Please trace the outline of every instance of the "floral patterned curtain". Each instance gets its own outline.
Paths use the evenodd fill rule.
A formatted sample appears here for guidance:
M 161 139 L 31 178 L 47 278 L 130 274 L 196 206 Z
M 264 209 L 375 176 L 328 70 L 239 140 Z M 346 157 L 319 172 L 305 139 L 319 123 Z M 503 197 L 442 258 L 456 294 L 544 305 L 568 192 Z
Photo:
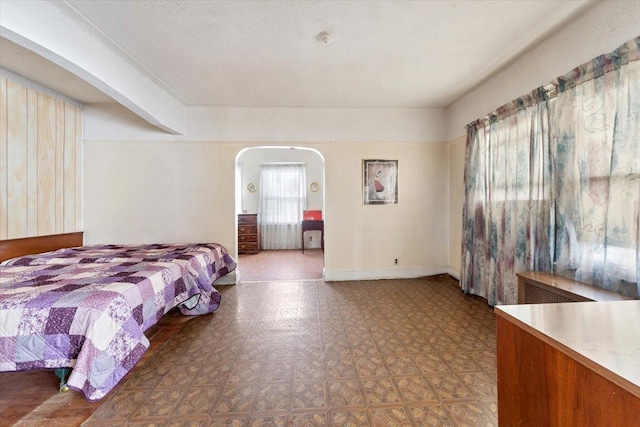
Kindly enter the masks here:
M 558 96 L 552 109 L 551 126 L 555 179 L 556 226 L 557 238 L 555 244 L 556 270 L 558 274 L 637 298 L 640 292 L 640 68 L 640 36 L 611 53 L 596 58 L 557 80 Z
M 516 272 L 531 270 L 552 271 L 553 229 L 551 225 L 553 217 L 549 127 L 549 104 L 547 92 L 540 88 L 502 107 L 491 115 L 488 123 L 477 121 L 468 125 L 465 166 L 465 203 L 463 209 L 463 236 L 461 286 L 463 291 L 485 297 L 491 305 L 506 303 L 510 304 L 517 303 L 517 283 Z
M 517 283 L 515 273 L 525 271 L 549 271 L 603 288 L 638 298 L 640 293 L 640 36 L 610 54 L 602 55 L 576 68 L 555 81 L 558 97 L 551 102 L 542 87 L 490 114 L 488 123 L 477 121 L 467 126 L 467 141 L 465 165 L 465 200 L 463 210 L 463 228 L 461 286 L 464 291 L 487 298 L 490 305 L 517 303 Z

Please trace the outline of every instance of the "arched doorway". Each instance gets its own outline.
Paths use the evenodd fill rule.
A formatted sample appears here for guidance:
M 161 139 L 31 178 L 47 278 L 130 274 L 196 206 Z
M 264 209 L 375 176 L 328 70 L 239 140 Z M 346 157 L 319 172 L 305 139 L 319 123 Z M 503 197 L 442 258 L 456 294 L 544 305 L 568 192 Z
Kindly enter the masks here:
M 305 196 L 308 210 L 320 211 L 324 218 L 325 206 L 325 161 L 320 152 L 312 148 L 296 146 L 259 146 L 242 149 L 236 156 L 235 175 L 236 249 L 236 259 L 238 260 L 237 281 L 318 280 L 324 276 L 324 253 L 321 247 L 322 241 L 320 231 L 308 231 L 304 233 L 304 253 L 298 248 L 287 250 L 273 250 L 273 246 L 267 245 L 267 250 L 262 249 L 268 241 L 261 241 L 263 237 L 274 238 L 271 234 L 266 234 L 272 225 L 262 221 L 262 217 L 266 218 L 265 211 L 259 214 L 262 191 L 260 180 L 261 168 L 278 164 L 303 164 L 306 171 Z M 298 227 L 294 230 L 290 230 L 297 238 L 301 233 L 301 224 L 279 224 L 284 227 Z M 266 209 L 263 199 L 262 209 Z M 263 231 L 262 237 L 259 230 Z

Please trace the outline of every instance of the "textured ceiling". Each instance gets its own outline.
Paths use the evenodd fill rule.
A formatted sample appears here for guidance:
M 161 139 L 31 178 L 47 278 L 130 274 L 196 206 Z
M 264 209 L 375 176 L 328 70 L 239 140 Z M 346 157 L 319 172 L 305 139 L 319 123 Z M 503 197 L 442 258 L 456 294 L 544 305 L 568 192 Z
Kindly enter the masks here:
M 446 106 L 548 33 L 585 5 L 587 1 L 236 1 L 99 1 L 67 0 L 65 7 L 71 7 L 111 40 L 131 62 L 142 68 L 146 74 L 186 104 L 268 106 L 322 106 L 375 107 Z M 318 33 L 325 30 L 334 33 L 333 43 L 324 44 L 315 39 Z

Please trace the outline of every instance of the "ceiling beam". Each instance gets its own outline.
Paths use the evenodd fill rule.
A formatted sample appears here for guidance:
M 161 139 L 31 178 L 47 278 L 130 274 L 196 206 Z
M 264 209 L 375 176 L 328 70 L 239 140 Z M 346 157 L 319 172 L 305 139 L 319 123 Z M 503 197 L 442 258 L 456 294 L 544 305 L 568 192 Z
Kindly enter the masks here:
M 185 124 L 185 106 L 165 89 L 161 87 L 131 58 L 114 43 L 65 3 L 61 2 L 35 1 L 2 1 L 0 17 L 0 36 L 36 53 L 81 78 L 151 124 L 169 133 L 179 135 L 184 134 Z

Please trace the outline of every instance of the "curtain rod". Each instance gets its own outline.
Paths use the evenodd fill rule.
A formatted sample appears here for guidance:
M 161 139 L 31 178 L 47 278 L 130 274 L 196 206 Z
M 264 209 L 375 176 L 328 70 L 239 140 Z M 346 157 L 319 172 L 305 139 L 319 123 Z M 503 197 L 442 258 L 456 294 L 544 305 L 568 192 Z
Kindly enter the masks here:
M 577 83 L 581 83 L 598 78 L 611 71 L 616 70 L 625 65 L 631 62 L 640 60 L 640 36 L 638 36 L 620 46 L 614 51 L 600 55 L 587 62 L 576 67 L 568 73 L 553 80 L 550 83 L 531 92 L 544 90 L 549 100 L 555 99 L 558 94 L 558 89 L 562 85 L 564 91 L 568 83 L 573 85 Z M 499 114 L 500 111 L 509 110 L 510 104 L 518 103 L 522 97 L 521 97 L 496 109 L 484 116 L 468 124 L 466 127 L 473 126 L 478 122 L 482 123 L 489 122 L 492 115 Z
M 549 100 L 557 97 L 558 93 L 557 89 L 558 85 L 557 82 L 553 82 L 543 87 L 549 96 Z
M 557 91 L 558 85 L 556 80 L 554 82 L 542 87 L 545 91 L 550 100 L 555 99 L 558 95 L 558 89 Z M 490 116 L 495 112 L 515 101 L 510 102 L 502 106 L 497 108 L 491 112 L 482 117 L 478 118 L 477 120 L 466 125 L 465 128 L 473 123 L 477 121 L 481 123 L 486 124 L 490 122 Z

